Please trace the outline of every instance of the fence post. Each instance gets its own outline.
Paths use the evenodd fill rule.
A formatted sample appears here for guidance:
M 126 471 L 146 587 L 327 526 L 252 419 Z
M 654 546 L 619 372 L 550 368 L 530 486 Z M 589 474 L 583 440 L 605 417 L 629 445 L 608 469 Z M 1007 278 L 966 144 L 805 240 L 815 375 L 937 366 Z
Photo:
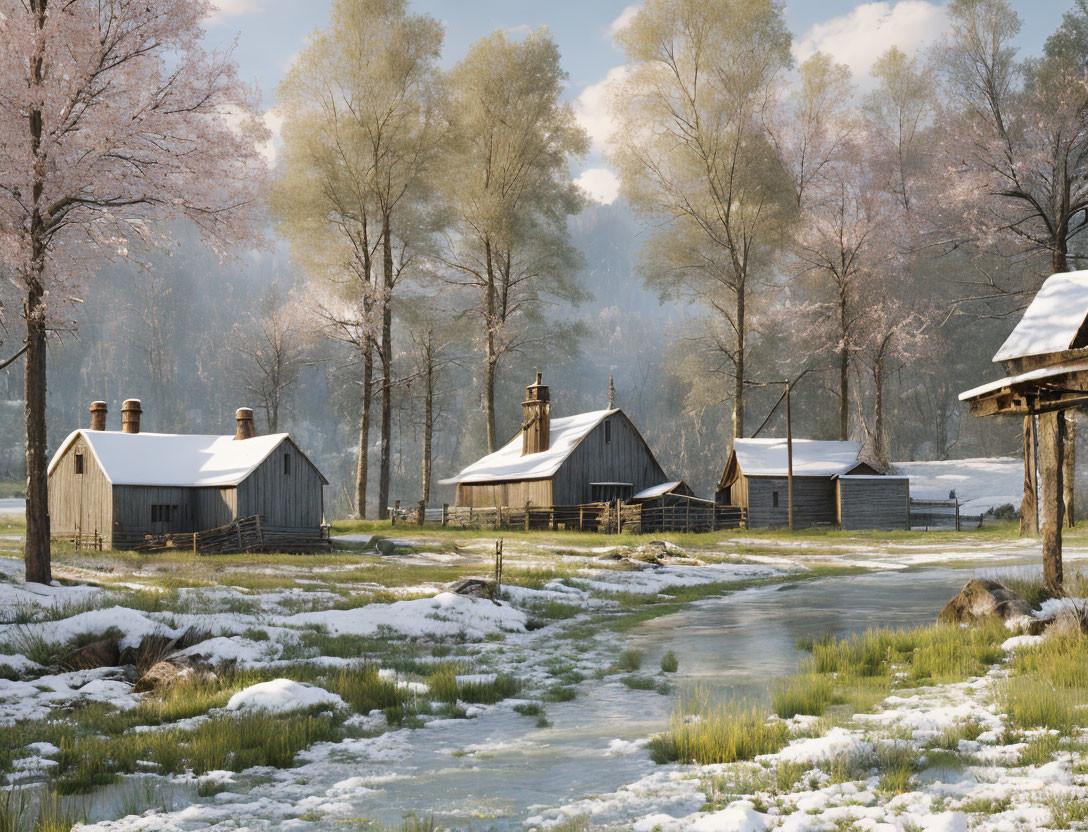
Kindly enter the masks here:
M 418 526 L 423 526 L 425 521 L 426 507 L 426 502 L 422 499 L 419 503 L 417 522 Z
M 496 512 L 495 529 L 499 531 L 502 527 L 502 506 L 500 505 L 496 507 Z
M 957 498 L 955 505 L 955 529 L 958 533 L 961 530 L 960 505 Z
M 579 531 L 583 531 L 584 506 L 585 505 L 579 504 Z
M 448 516 L 449 504 L 445 503 L 442 505 L 441 526 L 446 528 L 448 524 Z
M 525 524 L 524 522 L 526 532 L 530 531 L 530 501 L 526 499 L 525 508 Z

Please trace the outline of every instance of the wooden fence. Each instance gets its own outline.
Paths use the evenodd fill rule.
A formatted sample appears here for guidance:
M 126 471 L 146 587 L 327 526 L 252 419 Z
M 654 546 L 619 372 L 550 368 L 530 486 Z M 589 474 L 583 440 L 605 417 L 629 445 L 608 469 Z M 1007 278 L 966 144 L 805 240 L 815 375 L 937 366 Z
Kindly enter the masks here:
M 982 528 L 984 518 L 982 514 L 967 515 L 961 512 L 961 504 L 956 500 L 917 500 L 911 497 L 910 502 L 910 528 L 920 528 L 925 530 L 936 529 L 953 529 L 959 532 L 965 523 Z
M 746 519 L 743 509 L 731 506 L 718 506 L 708 501 L 691 501 L 685 506 L 663 506 L 655 504 L 625 503 L 616 501 L 563 506 L 482 507 L 448 506 L 431 509 L 421 505 L 402 510 L 398 504 L 389 511 L 395 524 L 416 525 L 432 522 L 449 528 L 530 531 L 546 531 L 565 530 L 610 534 L 619 532 L 648 533 L 659 531 L 693 531 L 700 532 L 744 528 Z
M 324 526 L 312 531 L 306 529 L 268 526 L 261 515 L 252 515 L 215 528 L 194 532 L 122 536 L 114 535 L 113 548 L 149 552 L 176 550 L 189 551 L 195 555 L 236 553 L 252 551 L 312 551 L 329 548 L 329 526 Z

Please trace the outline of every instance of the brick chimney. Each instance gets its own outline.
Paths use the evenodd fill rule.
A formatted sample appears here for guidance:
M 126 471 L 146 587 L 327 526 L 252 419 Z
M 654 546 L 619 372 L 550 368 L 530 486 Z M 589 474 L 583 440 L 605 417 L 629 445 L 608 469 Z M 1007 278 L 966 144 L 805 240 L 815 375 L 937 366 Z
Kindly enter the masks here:
M 108 407 L 107 403 L 103 401 L 95 401 L 90 405 L 91 421 L 91 430 L 96 431 L 106 431 Z
M 547 451 L 550 445 L 550 395 L 549 388 L 542 384 L 542 374 L 537 372 L 535 383 L 526 387 L 526 399 L 523 403 L 522 448 L 522 456 Z
M 128 399 L 123 402 L 122 407 L 122 433 L 138 434 L 140 431 L 140 422 L 142 410 L 140 399 Z
M 236 414 L 237 429 L 235 439 L 240 440 L 254 438 L 256 434 L 254 424 L 253 409 L 246 407 L 237 409 Z

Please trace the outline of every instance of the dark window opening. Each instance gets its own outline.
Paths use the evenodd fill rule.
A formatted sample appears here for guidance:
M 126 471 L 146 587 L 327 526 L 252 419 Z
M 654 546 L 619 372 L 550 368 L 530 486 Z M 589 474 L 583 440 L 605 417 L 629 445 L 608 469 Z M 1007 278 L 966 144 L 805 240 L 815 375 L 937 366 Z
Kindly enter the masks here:
M 283 469 L 284 475 L 291 475 L 291 456 L 288 454 L 284 454 L 283 459 Z
M 604 429 L 605 443 L 610 444 L 612 440 L 612 425 L 610 420 L 606 420 L 604 423 Z
M 76 453 L 74 458 L 75 460 L 74 466 L 76 475 L 82 475 L 84 472 L 84 457 L 82 453 Z
M 772 503 L 773 507 L 779 507 L 779 492 L 775 491 L 772 494 Z
M 178 510 L 178 505 L 160 504 L 151 504 L 151 523 L 171 523 Z

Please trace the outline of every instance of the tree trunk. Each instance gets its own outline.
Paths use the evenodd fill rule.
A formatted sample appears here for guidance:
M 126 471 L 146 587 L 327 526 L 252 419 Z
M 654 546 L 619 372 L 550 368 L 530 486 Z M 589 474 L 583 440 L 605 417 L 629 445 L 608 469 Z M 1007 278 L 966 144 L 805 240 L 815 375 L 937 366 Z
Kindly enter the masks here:
M 839 434 L 840 440 L 845 441 L 849 439 L 849 425 L 848 412 L 849 394 L 848 353 L 845 344 L 840 351 L 839 360 L 840 364 L 839 395 L 840 393 Z
M 486 272 L 487 282 L 485 304 L 486 345 L 485 368 L 485 400 L 487 445 L 488 453 L 493 453 L 497 448 L 495 400 L 496 366 L 497 362 L 495 333 L 496 317 L 496 294 L 493 255 L 490 239 L 486 239 L 485 244 Z
M 742 438 L 744 434 L 745 361 L 746 322 L 745 317 L 745 298 L 744 283 L 740 282 L 737 292 L 737 352 L 735 366 L 736 372 L 734 398 L 733 423 L 733 439 Z
M 359 437 L 359 454 L 355 482 L 355 499 L 357 516 L 361 519 L 366 519 L 367 513 L 368 459 L 373 387 L 373 349 L 369 342 L 365 348 L 362 402 Z
M 1063 413 L 1065 421 L 1065 437 L 1063 467 L 1063 499 L 1065 523 L 1070 528 L 1075 527 L 1075 498 L 1074 494 L 1075 478 L 1075 455 L 1077 427 L 1074 410 L 1070 410 Z
M 27 345 L 24 385 L 27 483 L 26 508 L 26 531 L 24 556 L 27 581 L 46 584 L 51 583 L 50 540 L 50 527 L 48 507 L 46 397 L 46 331 L 40 278 L 32 273 L 31 284 L 26 303 Z
M 383 305 L 381 344 L 380 348 L 383 366 L 381 400 L 381 438 L 378 517 L 385 520 L 388 516 L 388 508 L 391 468 L 392 378 L 391 373 L 392 357 L 392 308 L 391 303 L 394 278 L 390 220 L 388 212 L 383 219 L 383 269 L 385 284 Z
M 1023 495 L 1020 514 L 1020 537 L 1034 537 L 1038 534 L 1035 439 L 1035 429 L 1034 416 L 1024 416 L 1023 433 L 1024 461 L 1024 476 Z
M 24 384 L 27 484 L 24 560 L 27 582 L 51 583 L 50 525 L 48 507 L 46 395 L 47 387 L 46 320 L 43 306 L 46 251 L 46 233 L 42 211 L 45 177 L 44 161 L 40 152 L 44 118 L 40 109 L 34 108 L 29 115 L 32 153 L 34 160 L 33 204 L 30 221 L 30 262 L 26 278 L 27 295 L 24 310 L 27 334 L 27 348 Z M 40 87 L 43 77 L 44 56 L 39 45 L 32 63 L 33 86 Z M 47 0 L 35 0 L 31 6 L 36 15 L 38 30 L 44 29 L 47 16 Z
M 434 364 L 432 356 L 428 356 L 425 377 L 424 441 L 422 467 L 422 499 L 425 505 L 429 502 L 430 497 L 432 466 L 433 407 L 434 391 Z
M 1062 555 L 1063 491 L 1063 467 L 1065 420 L 1061 411 L 1039 415 L 1040 474 L 1042 479 L 1041 498 L 1043 520 L 1042 529 L 1043 553 L 1043 582 L 1047 592 L 1054 596 L 1062 595 L 1063 574 Z

